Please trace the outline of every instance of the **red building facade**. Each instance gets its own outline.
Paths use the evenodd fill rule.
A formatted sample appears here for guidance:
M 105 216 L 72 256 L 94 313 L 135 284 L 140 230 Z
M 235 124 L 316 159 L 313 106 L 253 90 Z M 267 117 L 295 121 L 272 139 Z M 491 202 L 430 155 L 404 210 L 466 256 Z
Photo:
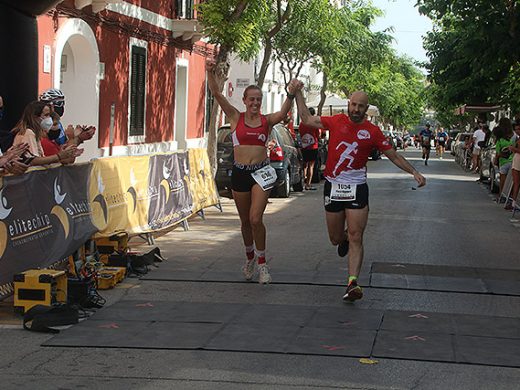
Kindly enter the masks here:
M 48 13 L 38 18 L 39 52 L 39 93 L 51 87 L 61 89 L 67 98 L 63 124 L 93 124 L 98 128 L 97 139 L 84 144 L 86 151 L 84 159 L 112 155 L 140 154 L 205 146 L 206 83 L 205 78 L 205 54 L 212 49 L 200 40 L 201 35 L 192 0 L 107 0 L 103 1 L 95 0 L 66 0 Z

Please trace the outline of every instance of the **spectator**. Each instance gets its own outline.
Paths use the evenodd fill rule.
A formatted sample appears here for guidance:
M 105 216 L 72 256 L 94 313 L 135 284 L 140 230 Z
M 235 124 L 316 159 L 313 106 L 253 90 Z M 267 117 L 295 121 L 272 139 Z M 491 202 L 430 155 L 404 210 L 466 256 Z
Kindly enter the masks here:
M 42 135 L 41 142 L 43 150 L 45 156 L 51 156 L 59 153 L 61 149 L 59 145 L 56 140 L 60 137 L 61 131 L 59 125 L 60 116 L 55 112 L 51 112 L 52 125 L 47 131 L 43 130 Z
M 11 132 L 6 130 L 5 127 L 5 123 L 3 123 L 3 120 L 6 110 L 3 98 L 4 97 L 0 96 L 0 147 L 2 151 L 4 151 L 8 150 L 11 145 L 13 140 L 13 136 Z
M 40 101 L 45 103 L 52 109 L 50 110 L 54 112 L 61 118 L 63 116 L 65 107 L 65 97 L 62 92 L 58 89 L 49 89 L 44 91 L 40 97 Z M 67 137 L 64 129 L 61 123 L 59 123 L 60 133 L 56 139 L 55 138 L 55 143 L 59 145 L 64 145 L 67 141 Z
M 506 178 L 512 165 L 513 154 L 509 148 L 512 145 L 511 138 L 513 134 L 511 122 L 508 118 L 501 118 L 498 125 L 495 133 L 497 141 L 495 146 L 496 150 L 495 165 L 499 166 L 500 181 L 499 190 L 499 202 L 501 201 L 501 197 Z
M 19 144 L 11 148 L 3 154 L 0 151 L 0 175 L 8 173 L 16 175 L 25 173 L 29 166 L 21 162 L 21 156 L 28 151 L 29 145 L 27 144 Z
M 479 157 L 480 155 L 481 148 L 484 146 L 483 143 L 485 140 L 486 135 L 482 128 L 485 124 L 483 122 L 479 122 L 479 126 L 474 132 L 472 138 L 473 147 L 472 156 L 472 162 L 471 166 L 473 173 L 479 173 L 480 169 L 480 164 L 481 162 Z
M 488 145 L 492 135 L 492 133 L 488 125 L 486 124 L 484 124 L 482 128 L 482 129 L 484 132 L 485 133 L 484 146 L 486 146 Z
M 513 153 L 514 153 L 512 161 L 512 171 L 513 185 L 511 194 L 512 202 L 510 206 L 506 204 L 506 209 L 511 209 L 518 210 L 518 206 L 516 202 L 519 193 L 520 187 L 520 122 L 515 122 L 514 127 L 514 134 L 515 132 L 514 143 L 508 149 Z
M 57 130 L 54 126 L 49 138 L 57 145 L 69 145 L 74 144 L 78 146 L 85 141 L 91 139 L 95 133 L 95 126 L 76 126 L 75 128 L 70 124 L 65 131 L 60 119 L 63 117 L 65 110 L 65 97 L 61 90 L 57 89 L 49 89 L 44 91 L 40 97 L 40 101 L 48 104 L 52 112 L 58 115 L 58 125 L 59 133 L 58 135 Z
M 52 126 L 51 111 L 49 105 L 42 102 L 35 101 L 28 104 L 25 108 L 20 120 L 12 131 L 15 136 L 13 145 L 25 144 L 29 144 L 27 152 L 22 155 L 22 161 L 27 165 L 33 166 L 38 165 L 46 165 L 56 163 L 68 164 L 74 162 L 75 158 L 81 154 L 82 150 L 78 150 L 75 145 L 71 145 L 61 150 L 55 155 L 45 156 L 41 143 L 41 139 L 45 136 L 43 132 L 49 130 Z

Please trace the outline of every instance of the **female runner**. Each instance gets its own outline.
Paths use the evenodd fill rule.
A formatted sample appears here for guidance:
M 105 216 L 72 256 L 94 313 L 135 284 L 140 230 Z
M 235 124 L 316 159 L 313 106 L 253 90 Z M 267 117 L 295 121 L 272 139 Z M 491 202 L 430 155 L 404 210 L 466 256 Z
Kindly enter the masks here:
M 255 257 L 258 264 L 259 283 L 266 284 L 272 280 L 265 259 L 266 237 L 266 229 L 263 223 L 263 216 L 267 203 L 270 191 L 276 180 L 276 172 L 269 164 L 266 143 L 268 139 L 273 125 L 283 120 L 288 113 L 294 100 L 293 85 L 289 85 L 287 98 L 283 104 L 280 111 L 266 115 L 261 114 L 262 92 L 258 86 L 250 85 L 245 89 L 242 100 L 246 108 L 246 112 L 241 112 L 228 101 L 219 89 L 215 76 L 215 63 L 209 59 L 206 64 L 209 89 L 226 115 L 231 127 L 234 150 L 234 162 L 232 172 L 232 192 L 241 223 L 241 230 L 246 253 L 246 260 L 242 270 L 246 280 L 252 280 L 255 270 Z

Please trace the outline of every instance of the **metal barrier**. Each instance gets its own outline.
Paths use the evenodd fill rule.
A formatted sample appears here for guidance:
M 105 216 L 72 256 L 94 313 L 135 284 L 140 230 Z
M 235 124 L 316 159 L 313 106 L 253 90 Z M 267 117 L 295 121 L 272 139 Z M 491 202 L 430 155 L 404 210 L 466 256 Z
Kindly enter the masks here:
M 506 180 L 503 187 L 501 192 L 499 198 L 500 199 L 504 198 L 506 203 L 506 204 L 512 200 L 510 197 L 512 191 L 513 183 L 512 173 L 512 169 L 510 169 L 507 175 Z

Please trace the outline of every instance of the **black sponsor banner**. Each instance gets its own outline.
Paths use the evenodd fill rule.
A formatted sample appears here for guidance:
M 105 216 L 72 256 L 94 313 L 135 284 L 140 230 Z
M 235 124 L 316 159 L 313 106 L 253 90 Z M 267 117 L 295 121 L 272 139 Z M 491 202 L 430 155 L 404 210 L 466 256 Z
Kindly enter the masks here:
M 174 154 L 154 155 L 150 157 L 149 172 L 149 186 L 151 194 L 148 217 L 149 225 L 152 230 L 158 230 L 171 226 L 180 221 L 188 217 L 192 214 L 193 202 L 188 184 L 189 176 L 189 160 L 187 152 L 180 152 Z
M 91 168 L 90 164 L 77 164 L 77 165 L 32 171 L 24 175 L 4 177 L 0 194 L 0 286 L 12 281 L 13 275 L 28 269 L 47 266 L 70 255 L 97 231 L 91 221 L 87 187 Z

